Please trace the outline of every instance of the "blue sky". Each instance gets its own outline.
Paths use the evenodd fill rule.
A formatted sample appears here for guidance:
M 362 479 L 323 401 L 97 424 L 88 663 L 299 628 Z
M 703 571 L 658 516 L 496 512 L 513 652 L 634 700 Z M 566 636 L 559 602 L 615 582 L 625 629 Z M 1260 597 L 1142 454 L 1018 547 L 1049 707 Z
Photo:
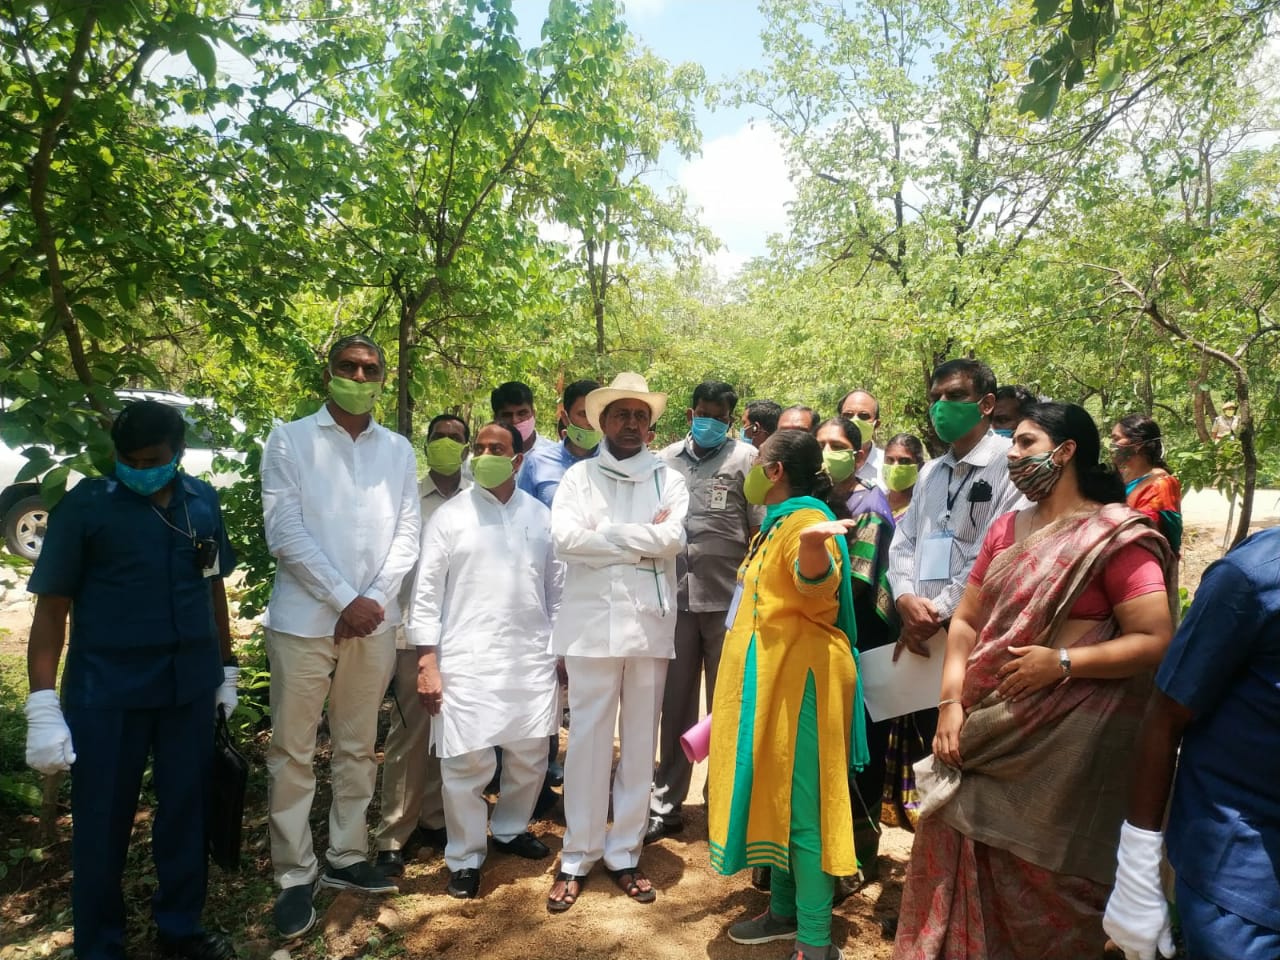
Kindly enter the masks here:
M 703 138 L 702 156 L 689 163 L 676 156 L 665 163 L 668 180 L 683 187 L 701 212 L 702 221 L 718 235 L 725 247 L 711 259 L 723 275 L 734 272 L 749 257 L 765 254 L 767 235 L 785 229 L 785 204 L 792 194 L 779 142 L 763 123 L 754 123 L 749 110 L 722 108 L 714 112 L 704 107 L 698 112 Z M 632 0 L 626 3 L 626 18 L 633 33 L 657 54 L 672 62 L 692 61 L 701 64 L 711 82 L 723 81 L 745 70 L 763 66 L 760 36 L 763 19 L 754 0 Z M 547 0 L 513 0 L 523 42 L 536 44 L 548 5 Z

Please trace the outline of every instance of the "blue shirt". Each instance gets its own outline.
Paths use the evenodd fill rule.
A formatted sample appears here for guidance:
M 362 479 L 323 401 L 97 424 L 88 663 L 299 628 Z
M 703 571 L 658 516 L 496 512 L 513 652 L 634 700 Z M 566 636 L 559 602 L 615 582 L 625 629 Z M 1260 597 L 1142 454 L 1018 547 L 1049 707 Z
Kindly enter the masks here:
M 160 509 L 113 478 L 86 479 L 70 490 L 50 514 L 42 549 L 27 588 L 33 593 L 71 598 L 71 628 L 62 691 L 68 705 L 89 708 L 150 708 L 181 705 L 212 693 L 223 679 L 219 641 L 213 610 L 211 579 L 200 571 L 191 535 L 218 545 L 218 576 L 226 576 L 235 564 L 234 552 L 226 536 L 216 492 L 207 483 L 180 473 L 168 507 Z
M 518 488 L 533 496 L 549 508 L 565 472 L 574 464 L 596 456 L 600 447 L 594 448 L 586 457 L 576 458 L 568 449 L 567 441 L 562 440 L 558 443 L 550 443 L 543 437 L 525 457 L 520 468 L 517 484 Z
M 1209 567 L 1157 674 L 1156 686 L 1194 715 L 1183 736 L 1166 836 L 1169 858 L 1180 880 L 1218 906 L 1263 927 L 1280 930 L 1280 527 L 1256 534 Z

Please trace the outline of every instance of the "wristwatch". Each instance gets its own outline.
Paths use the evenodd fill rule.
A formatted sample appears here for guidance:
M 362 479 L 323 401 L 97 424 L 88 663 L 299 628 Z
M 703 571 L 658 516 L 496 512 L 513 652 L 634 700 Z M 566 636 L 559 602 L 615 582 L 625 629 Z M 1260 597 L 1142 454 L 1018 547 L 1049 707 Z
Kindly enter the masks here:
M 1069 653 L 1066 648 L 1059 648 L 1058 652 L 1059 658 L 1059 664 L 1063 674 L 1068 677 L 1071 675 L 1071 662 Z

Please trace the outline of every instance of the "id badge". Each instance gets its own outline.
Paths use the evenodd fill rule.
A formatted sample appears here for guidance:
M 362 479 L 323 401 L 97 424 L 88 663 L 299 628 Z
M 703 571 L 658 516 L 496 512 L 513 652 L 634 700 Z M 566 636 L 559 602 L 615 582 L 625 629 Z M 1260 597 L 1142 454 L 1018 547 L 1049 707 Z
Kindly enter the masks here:
M 922 549 L 919 579 L 923 581 L 950 579 L 952 550 L 954 535 L 948 531 L 942 531 L 932 535 L 926 539 Z
M 729 488 L 728 484 L 720 480 L 717 480 L 712 483 L 710 494 L 710 498 L 709 509 L 720 511 L 727 508 Z
M 218 551 L 215 551 L 212 558 L 210 565 L 202 569 L 202 576 L 207 579 L 219 576 L 220 571 Z
M 740 579 L 736 585 L 729 609 L 726 617 L 725 624 L 726 629 L 732 629 L 742 597 L 744 587 L 743 583 Z

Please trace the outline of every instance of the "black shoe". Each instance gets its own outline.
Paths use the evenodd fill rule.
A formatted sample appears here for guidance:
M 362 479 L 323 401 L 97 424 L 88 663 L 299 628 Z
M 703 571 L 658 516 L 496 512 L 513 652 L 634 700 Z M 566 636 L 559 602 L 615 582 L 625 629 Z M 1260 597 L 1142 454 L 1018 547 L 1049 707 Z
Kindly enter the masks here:
M 403 876 L 405 872 L 405 860 L 403 854 L 400 850 L 384 850 L 378 852 L 374 865 L 376 870 L 385 878 L 398 878 Z
M 172 939 L 157 934 L 157 943 L 161 957 L 181 960 L 232 960 L 236 954 L 230 939 L 220 934 L 208 932 L 204 932 L 184 938 Z
M 286 888 L 277 896 L 274 907 L 274 919 L 278 933 L 286 940 L 296 939 L 306 934 L 315 925 L 317 917 L 313 904 L 314 883 L 308 883 Z
M 365 859 L 344 868 L 327 867 L 319 880 L 321 886 L 336 889 L 350 889 L 369 894 L 398 893 L 398 887 L 384 876 Z
M 546 782 L 553 787 L 563 787 L 564 775 L 563 765 L 557 761 L 551 761 L 548 765 L 546 776 Z
M 433 828 L 419 826 L 415 832 L 419 846 L 427 846 L 438 852 L 443 852 L 447 842 L 447 835 L 445 827 Z
M 550 849 L 530 832 L 527 831 L 518 835 L 509 841 L 501 841 L 494 837 L 493 844 L 498 850 L 527 859 L 534 860 L 543 859 L 550 855 Z
M 451 873 L 450 880 L 445 892 L 452 897 L 460 899 L 475 899 L 478 893 L 481 875 L 479 870 L 474 868 L 465 868 Z
M 549 783 L 545 782 L 535 804 L 531 819 L 536 820 L 544 820 L 554 807 L 560 796 L 551 787 Z
M 684 827 L 682 818 L 678 815 L 664 816 L 655 814 L 650 816 L 648 825 L 643 840 L 645 845 L 651 844 L 671 835 L 677 834 L 683 831 Z

